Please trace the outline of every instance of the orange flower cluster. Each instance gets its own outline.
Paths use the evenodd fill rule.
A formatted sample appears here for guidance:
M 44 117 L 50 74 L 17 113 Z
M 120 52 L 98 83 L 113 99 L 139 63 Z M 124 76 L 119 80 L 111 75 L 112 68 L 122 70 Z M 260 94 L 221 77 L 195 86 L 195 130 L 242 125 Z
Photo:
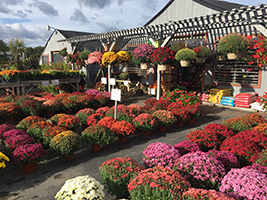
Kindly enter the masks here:
M 3 102 L 5 103 L 0 103 L 0 116 L 2 119 L 10 117 L 14 117 L 20 115 L 20 107 L 14 103 L 8 102 Z
M 133 134 L 134 134 L 135 130 L 136 130 L 134 125 L 131 123 L 124 121 L 116 121 L 118 122 L 114 123 L 111 129 L 116 135 L 127 136 Z

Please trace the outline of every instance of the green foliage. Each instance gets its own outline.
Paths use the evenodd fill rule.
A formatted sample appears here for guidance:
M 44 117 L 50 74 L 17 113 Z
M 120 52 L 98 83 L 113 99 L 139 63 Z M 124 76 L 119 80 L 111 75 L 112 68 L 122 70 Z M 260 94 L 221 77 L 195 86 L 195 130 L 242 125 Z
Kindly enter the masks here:
M 119 78 L 125 80 L 129 79 L 129 73 L 126 72 L 124 73 L 119 74 Z
M 50 84 L 49 86 L 45 86 L 39 85 L 38 88 L 46 92 L 48 92 L 52 93 L 53 96 L 57 96 L 55 95 L 59 94 L 59 89 L 57 89 L 57 86 Z
M 218 53 L 220 53 L 224 55 L 228 53 L 238 53 L 244 51 L 248 51 L 250 43 L 250 41 L 244 36 L 236 33 L 232 33 L 225 36 L 219 41 L 218 48 Z
M 239 133 L 239 132 L 247 130 L 251 130 L 252 128 L 252 126 L 242 119 L 240 118 L 232 118 L 228 119 L 221 123 L 231 129 L 235 134 Z
M 102 146 L 107 145 L 113 142 L 115 142 L 115 136 L 113 132 L 108 128 L 104 126 L 100 125 L 96 125 L 94 126 L 90 126 L 83 131 L 82 134 L 82 140 L 88 143 L 93 144 L 99 144 L 102 148 Z
M 21 53 L 25 52 L 25 45 L 23 40 L 17 39 L 13 39 L 13 38 L 9 41 L 8 46 L 9 50 L 12 54 L 12 60 L 16 60 L 14 59 L 20 60 L 16 58 L 19 58 Z
M 63 49 L 59 51 L 59 55 L 62 55 L 60 56 L 65 57 L 67 54 L 67 48 L 66 47 L 64 48 Z
M 260 164 L 264 166 L 267 166 L 267 149 L 262 150 L 259 154 L 258 157 L 255 162 L 255 163 Z
M 175 53 L 179 51 L 180 50 L 185 48 L 185 44 L 182 42 L 177 42 L 179 43 L 175 43 L 170 45 L 170 49 L 174 51 Z
M 56 69 L 62 69 L 67 70 L 67 69 L 71 70 L 72 69 L 70 64 L 69 66 L 67 63 L 61 62 L 55 62 L 57 63 L 42 64 L 40 67 L 41 70 Z
M 84 60 L 87 60 L 88 59 L 88 55 L 92 52 L 88 51 L 82 51 L 81 53 L 80 51 L 79 57 Z
M 184 60 L 192 60 L 196 58 L 196 52 L 195 54 L 194 50 L 186 48 L 187 49 L 182 49 L 177 52 L 175 56 L 175 59 L 179 61 Z
M 6 43 L 2 40 L 0 40 L 0 54 L 1 52 L 0 57 L 0 64 L 5 63 L 9 60 L 8 59 L 6 52 L 8 52 L 8 47 Z

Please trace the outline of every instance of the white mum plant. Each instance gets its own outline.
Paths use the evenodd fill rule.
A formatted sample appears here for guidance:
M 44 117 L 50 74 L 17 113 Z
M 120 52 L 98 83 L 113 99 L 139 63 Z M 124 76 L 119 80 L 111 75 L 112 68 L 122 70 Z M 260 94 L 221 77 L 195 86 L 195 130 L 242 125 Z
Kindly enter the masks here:
M 61 189 L 57 193 L 55 197 L 55 199 L 60 200 L 100 200 L 104 199 L 105 195 L 104 191 L 103 193 L 104 187 L 97 180 L 93 178 L 88 175 L 84 176 L 79 176 L 72 179 L 67 180 Z

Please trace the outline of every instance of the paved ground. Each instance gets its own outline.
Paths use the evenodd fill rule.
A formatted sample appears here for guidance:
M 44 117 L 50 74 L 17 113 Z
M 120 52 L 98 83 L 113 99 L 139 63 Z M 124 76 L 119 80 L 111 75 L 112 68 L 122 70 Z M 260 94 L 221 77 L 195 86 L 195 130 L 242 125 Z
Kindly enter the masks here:
M 25 174 L 23 173 L 20 165 L 16 164 L 12 161 L 8 162 L 6 168 L 0 171 L 0 200 L 12 200 L 16 199 L 23 200 L 35 199 L 42 200 L 48 200 L 53 199 L 58 190 L 61 188 L 66 180 L 81 175 L 89 175 L 95 178 L 101 182 L 98 166 L 108 159 L 116 157 L 128 156 L 136 160 L 140 164 L 142 165 L 142 152 L 145 146 L 151 143 L 158 141 L 167 143 L 173 145 L 183 140 L 190 131 L 200 128 L 210 123 L 219 123 L 229 118 L 241 116 L 250 113 L 248 110 L 232 109 L 221 107 L 206 105 L 200 105 L 200 107 L 202 114 L 193 125 L 187 125 L 182 128 L 174 127 L 169 128 L 166 133 L 161 133 L 156 131 L 150 136 L 144 136 L 140 134 L 132 136 L 129 138 L 127 143 L 115 143 L 106 147 L 100 152 L 92 152 L 90 145 L 84 145 L 80 151 L 75 152 L 75 156 L 72 161 L 64 162 L 48 151 L 45 162 L 39 163 L 37 171 L 31 174 Z M 140 97 L 132 98 L 124 102 L 125 104 L 136 103 L 143 105 L 145 99 L 149 98 L 149 96 L 138 96 Z M 115 198 L 106 193 L 106 200 L 115 200 Z

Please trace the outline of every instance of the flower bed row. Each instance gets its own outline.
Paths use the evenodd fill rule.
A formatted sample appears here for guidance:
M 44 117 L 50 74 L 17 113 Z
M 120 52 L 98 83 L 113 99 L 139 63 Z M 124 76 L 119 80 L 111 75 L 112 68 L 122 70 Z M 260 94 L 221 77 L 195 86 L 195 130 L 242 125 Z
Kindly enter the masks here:
M 227 199 L 247 199 L 251 200 L 258 199 L 267 199 L 267 133 L 257 131 L 259 126 L 267 125 L 267 120 L 259 114 L 251 114 L 238 118 L 240 121 L 245 120 L 252 128 L 238 132 L 234 132 L 230 126 L 221 124 L 209 124 L 200 130 L 192 131 L 186 136 L 186 140 L 180 142 L 174 146 L 160 142 L 156 142 L 148 145 L 143 152 L 143 159 L 146 170 L 132 159 L 128 157 L 113 158 L 104 162 L 99 168 L 102 181 L 110 193 L 114 195 L 118 198 L 143 199 Z

